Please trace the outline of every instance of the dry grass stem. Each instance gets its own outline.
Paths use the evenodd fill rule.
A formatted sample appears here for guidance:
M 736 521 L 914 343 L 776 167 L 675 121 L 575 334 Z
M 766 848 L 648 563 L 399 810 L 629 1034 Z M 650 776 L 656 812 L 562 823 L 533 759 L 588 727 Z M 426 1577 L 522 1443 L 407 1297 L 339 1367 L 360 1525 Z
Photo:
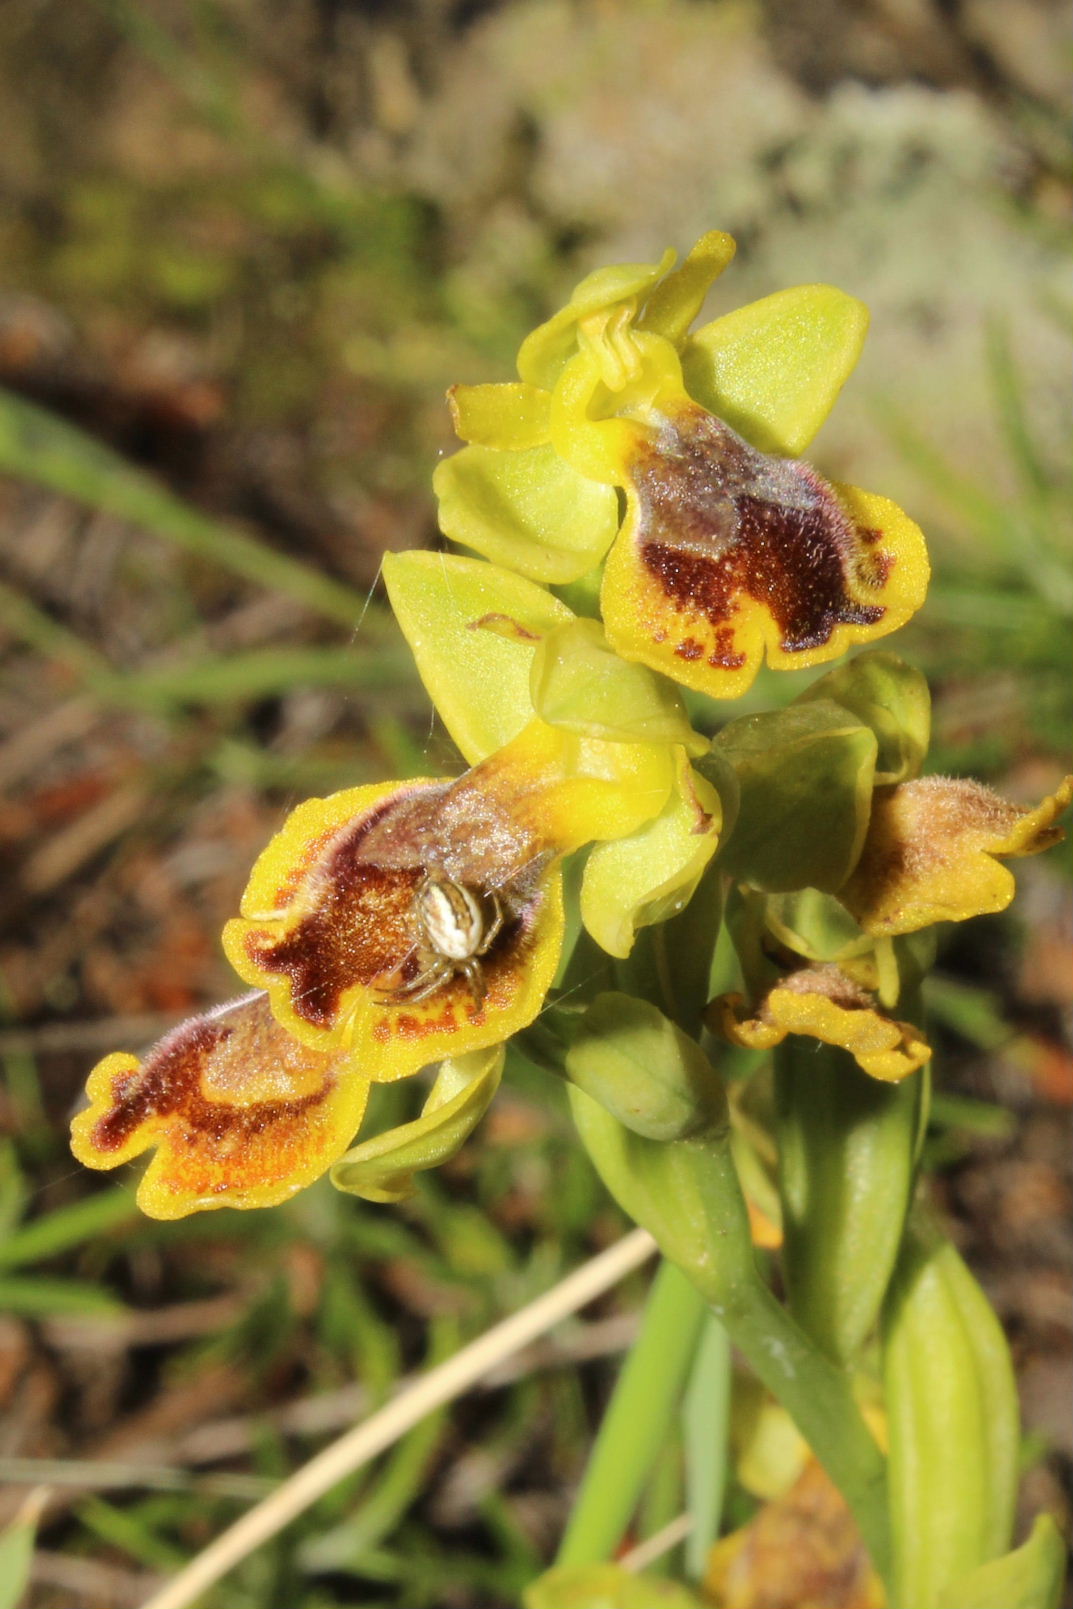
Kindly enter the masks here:
M 615 1284 L 652 1255 L 656 1244 L 645 1230 L 635 1230 L 564 1279 L 552 1289 L 489 1330 L 444 1363 L 432 1369 L 376 1413 L 324 1449 L 195 1558 L 167 1586 L 147 1600 L 142 1609 L 187 1609 L 212 1585 L 334 1486 L 399 1439 L 430 1413 L 469 1390 L 494 1367 Z

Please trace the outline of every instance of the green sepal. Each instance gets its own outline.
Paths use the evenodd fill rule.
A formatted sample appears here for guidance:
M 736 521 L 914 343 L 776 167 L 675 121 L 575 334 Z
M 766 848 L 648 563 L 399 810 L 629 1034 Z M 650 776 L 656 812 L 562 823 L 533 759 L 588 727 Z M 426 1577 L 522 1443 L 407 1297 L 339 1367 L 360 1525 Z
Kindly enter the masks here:
M 921 672 L 888 650 L 865 651 L 819 679 L 794 701 L 798 705 L 819 700 L 830 700 L 842 706 L 872 729 L 878 741 L 875 780 L 877 786 L 899 783 L 918 776 L 930 742 L 931 702 L 927 681 Z
M 519 350 L 517 362 L 518 373 L 524 383 L 548 389 L 553 387 L 563 367 L 578 349 L 578 322 L 620 305 L 632 308 L 673 265 L 677 253 L 668 248 L 659 264 L 621 264 L 602 267 L 589 274 L 574 288 L 569 302 L 527 336 Z
M 951 1585 L 1008 1550 L 1012 1533 L 1019 1461 L 1019 1415 L 1016 1384 L 1008 1345 L 997 1318 L 980 1287 L 952 1245 L 928 1230 L 912 1224 L 906 1235 L 882 1315 L 883 1363 L 889 1446 L 888 1464 L 896 1601 L 920 1609 L 948 1609 Z
M 918 1072 L 893 1085 L 865 1075 L 846 1051 L 791 1035 L 774 1053 L 780 1191 L 784 1237 L 783 1261 L 790 1308 L 799 1323 L 835 1362 L 851 1360 L 873 1331 L 896 1261 L 913 1187 L 922 1080 Z
M 1037 1516 L 1028 1540 L 1018 1548 L 981 1566 L 944 1591 L 942 1609 L 1059 1609 L 1066 1572 L 1066 1548 L 1057 1526 L 1049 1514 Z
M 394 1204 L 414 1194 L 414 1174 L 440 1165 L 458 1152 L 486 1112 L 501 1080 L 505 1056 L 504 1046 L 498 1045 L 444 1060 L 419 1118 L 357 1145 L 336 1162 L 330 1172 L 331 1182 L 340 1190 L 377 1203 Z
M 613 1564 L 556 1567 L 541 1576 L 526 1589 L 522 1599 L 523 1609 L 702 1609 L 702 1600 L 679 1584 L 633 1573 Z
M 810 886 L 833 893 L 846 881 L 859 858 L 869 820 L 877 746 L 875 734 L 832 701 L 826 700 L 741 718 L 728 724 L 715 738 L 712 751 L 733 766 L 740 788 L 740 808 L 735 828 L 720 848 L 720 864 L 728 874 L 765 892 L 783 892 Z
M 788 288 L 734 310 L 697 331 L 682 347 L 682 366 L 687 389 L 695 399 L 763 451 L 792 457 L 803 452 L 824 422 L 859 357 L 868 325 L 868 311 L 861 302 L 834 287 L 816 284 Z
M 707 1130 L 725 1114 L 725 1096 L 720 1078 L 699 1046 L 651 1003 L 613 990 L 598 995 L 575 1025 L 564 1063 L 568 1078 L 634 1133 L 659 1141 L 679 1139 Z
M 411 551 L 384 555 L 383 573 L 392 608 L 417 664 L 419 674 L 451 736 L 468 762 L 476 763 L 514 738 L 534 718 L 529 686 L 532 654 L 542 635 L 573 618 L 567 606 L 544 589 L 510 571 L 482 561 L 454 555 Z
M 681 757 L 679 784 L 661 813 L 631 836 L 594 846 L 586 863 L 581 890 L 581 916 L 586 927 L 608 953 L 623 960 L 630 953 L 638 930 L 667 920 L 681 913 L 691 899 L 717 847 L 722 823 L 722 806 L 718 792 Z
M 548 632 L 538 644 L 531 664 L 530 689 L 534 709 L 547 723 L 585 736 L 615 742 L 665 743 L 683 746 L 693 756 L 708 751 L 708 741 L 692 729 L 678 688 L 643 665 L 621 659 L 609 645 L 601 625 L 593 619 L 572 619 Z
M 547 444 L 511 452 L 473 444 L 441 462 L 434 473 L 432 486 L 439 500 L 439 524 L 447 538 L 540 583 L 567 583 L 582 576 L 601 560 L 619 528 L 619 506 L 615 488 L 584 477 Z

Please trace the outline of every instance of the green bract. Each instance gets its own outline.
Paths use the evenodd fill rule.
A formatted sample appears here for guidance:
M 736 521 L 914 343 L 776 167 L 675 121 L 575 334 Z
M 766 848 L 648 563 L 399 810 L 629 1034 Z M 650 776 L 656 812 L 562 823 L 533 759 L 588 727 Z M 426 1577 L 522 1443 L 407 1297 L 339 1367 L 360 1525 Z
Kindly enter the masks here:
M 1059 1609 L 1065 1575 L 1066 1548 L 1056 1524 L 1050 1515 L 1041 1515 L 1035 1520 L 1030 1537 L 1021 1547 L 978 1568 L 944 1591 L 944 1609 Z
M 885 1394 L 888 1417 L 891 1506 L 898 1601 L 918 1609 L 947 1609 L 949 1588 L 971 1571 L 1005 1553 L 1011 1540 L 1018 1473 L 1019 1409 L 1009 1349 L 993 1309 L 953 1246 L 915 1227 L 906 1236 L 884 1312 L 883 1337 Z
M 874 731 L 879 746 L 874 779 L 876 786 L 895 784 L 918 775 L 930 741 L 930 695 L 924 675 L 889 651 L 869 650 L 822 677 L 797 698 L 798 706 L 817 700 L 829 700 L 841 705 Z
M 578 1024 L 564 1060 L 568 1077 L 634 1133 L 656 1140 L 680 1139 L 725 1118 L 725 1098 L 719 1078 L 699 1046 L 651 1003 L 624 994 L 609 992 L 597 995 Z
M 794 1036 L 776 1051 L 776 1103 L 785 1269 L 791 1311 L 828 1354 L 842 1362 L 853 1358 L 873 1330 L 899 1250 L 913 1186 L 921 1094 L 919 1075 L 889 1086 L 859 1070 L 845 1051 Z
M 843 707 L 825 699 L 771 713 L 744 717 L 722 729 L 713 749 L 734 768 L 741 792 L 737 825 L 720 850 L 721 864 L 729 874 L 760 890 L 779 892 L 810 887 L 833 892 L 844 883 L 858 860 L 868 824 L 878 744 L 872 729 L 853 719 Z

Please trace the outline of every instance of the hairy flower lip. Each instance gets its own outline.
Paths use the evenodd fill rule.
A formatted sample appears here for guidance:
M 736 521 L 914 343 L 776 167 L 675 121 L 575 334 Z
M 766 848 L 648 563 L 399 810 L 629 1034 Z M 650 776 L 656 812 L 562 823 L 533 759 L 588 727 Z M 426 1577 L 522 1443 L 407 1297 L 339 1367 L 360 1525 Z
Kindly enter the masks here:
M 473 772 L 460 777 L 358 789 L 300 806 L 255 866 L 239 917 L 225 929 L 225 949 L 240 975 L 268 991 L 275 1014 L 295 1037 L 314 1047 L 357 1046 L 369 1077 L 378 1081 L 401 1077 L 443 1056 L 494 1044 L 533 1018 L 554 975 L 562 934 L 562 905 L 554 849 L 485 787 L 472 783 Z M 504 918 L 486 952 L 474 960 L 483 986 L 478 999 L 470 982 L 422 927 L 415 896 L 430 875 L 485 899 L 494 893 Z M 440 956 L 443 974 L 425 998 L 407 998 Z
M 1073 776 L 1067 776 L 1035 809 L 1014 804 L 975 780 L 931 776 L 876 789 L 868 832 L 855 870 L 836 896 L 868 933 L 879 935 L 907 934 L 945 920 L 960 920 L 1004 910 L 1015 893 L 1014 876 L 1000 859 L 1037 854 L 1056 844 L 1064 835 L 1056 820 L 1073 800 Z
M 661 413 L 623 454 L 621 474 L 629 511 L 605 567 L 602 604 L 609 639 L 624 657 L 635 658 L 686 685 L 715 696 L 736 696 L 750 685 L 764 657 L 775 668 L 802 668 L 830 660 L 855 642 L 869 641 L 898 627 L 921 602 L 927 574 L 920 532 L 894 506 L 851 489 L 832 487 L 805 463 L 760 453 L 722 421 L 687 400 Z
M 174 1219 L 198 1210 L 227 1206 L 245 1208 L 280 1204 L 325 1172 L 343 1152 L 360 1125 L 368 1095 L 368 1082 L 344 1052 L 318 1052 L 296 1042 L 272 1017 L 265 994 L 257 991 L 173 1028 L 143 1059 L 118 1052 L 103 1059 L 89 1076 L 89 1107 L 74 1118 L 71 1150 L 85 1166 L 112 1169 L 154 1146 L 157 1150 L 138 1187 L 137 1203 L 151 1218 Z

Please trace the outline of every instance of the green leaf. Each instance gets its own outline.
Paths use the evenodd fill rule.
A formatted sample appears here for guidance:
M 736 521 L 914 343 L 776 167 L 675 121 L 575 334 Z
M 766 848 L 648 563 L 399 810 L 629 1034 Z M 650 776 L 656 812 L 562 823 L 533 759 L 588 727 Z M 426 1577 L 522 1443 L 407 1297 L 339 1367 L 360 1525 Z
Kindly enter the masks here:
M 440 501 L 439 524 L 448 538 L 541 583 L 567 583 L 582 577 L 603 557 L 619 526 L 619 506 L 615 488 L 584 477 L 547 445 L 514 451 L 467 445 L 436 468 L 432 484 Z
M 868 824 L 878 743 L 872 731 L 828 699 L 742 718 L 727 725 L 713 742 L 713 753 L 725 759 L 736 772 L 741 792 L 736 826 L 718 853 L 721 867 L 732 876 L 765 892 L 782 892 L 811 886 L 832 893 L 844 883 L 858 861 Z
M 725 1109 L 725 1096 L 718 1076 L 700 1047 L 652 1004 L 615 991 L 598 994 L 581 1019 L 566 1055 L 566 1072 L 571 1081 L 636 1134 L 660 1141 L 682 1138 L 719 1122 Z
M 1029 1538 L 1021 1547 L 980 1567 L 946 1589 L 943 1595 L 943 1609 L 1059 1609 L 1066 1572 L 1066 1546 L 1051 1515 L 1041 1515 L 1036 1518 Z
M 868 325 L 868 311 L 861 302 L 834 287 L 818 284 L 792 287 L 743 306 L 706 325 L 685 343 L 682 354 L 683 372 L 690 395 L 761 450 L 792 457 L 804 451 L 825 420 L 860 355 Z
M 8 1268 L 34 1261 L 44 1260 L 101 1235 L 137 1215 L 133 1193 L 124 1186 L 96 1193 L 68 1206 L 60 1208 L 23 1226 L 0 1242 L 0 1268 Z
M 550 630 L 536 648 L 531 664 L 530 685 L 533 707 L 545 722 L 581 735 L 610 741 L 678 744 L 694 755 L 706 752 L 709 742 L 693 731 L 678 689 L 643 665 L 621 659 L 609 645 L 599 622 L 589 619 L 572 619 Z
M 17 1609 L 29 1585 L 38 1519 L 47 1499 L 47 1490 L 41 1489 L 27 1495 L 13 1521 L 0 1532 L 0 1609 Z
M 416 661 L 421 678 L 458 748 L 472 765 L 507 743 L 533 718 L 529 673 L 535 649 L 543 634 L 572 619 L 571 610 L 543 588 L 496 565 L 460 556 L 413 551 L 384 556 L 383 573 L 393 610 Z
M 613 1564 L 557 1567 L 543 1575 L 525 1591 L 522 1601 L 524 1609 L 701 1609 L 701 1600 L 686 1588 L 674 1583 L 631 1573 Z
M 831 700 L 844 708 L 872 729 L 878 742 L 875 785 L 893 784 L 918 776 L 930 742 L 930 694 L 924 674 L 888 650 L 865 651 L 812 684 L 795 702 L 798 706 L 818 700 Z
M 498 1045 L 444 1061 L 419 1118 L 377 1136 L 351 1149 L 331 1168 L 331 1181 L 340 1190 L 379 1203 L 393 1204 L 410 1196 L 414 1191 L 413 1173 L 436 1167 L 458 1152 L 485 1113 L 501 1081 L 505 1049 Z
M 110 1316 L 125 1311 L 124 1306 L 104 1290 L 88 1282 L 64 1279 L 28 1278 L 0 1277 L 0 1310 L 31 1318 L 45 1318 L 55 1316 Z
M 949 1609 L 950 1585 L 1008 1550 L 1013 1524 L 1019 1459 L 1019 1410 L 1009 1346 L 986 1297 L 953 1246 L 926 1229 L 911 1226 L 903 1245 L 883 1314 L 883 1372 L 888 1421 L 890 1497 L 897 1601 L 918 1609 Z

